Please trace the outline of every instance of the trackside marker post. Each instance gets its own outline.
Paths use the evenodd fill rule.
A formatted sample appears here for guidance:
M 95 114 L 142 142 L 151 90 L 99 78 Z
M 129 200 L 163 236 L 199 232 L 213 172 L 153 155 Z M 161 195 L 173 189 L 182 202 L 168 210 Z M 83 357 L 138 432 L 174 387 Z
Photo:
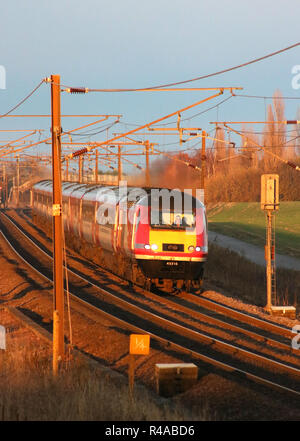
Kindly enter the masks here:
M 129 368 L 128 372 L 129 384 L 130 396 L 133 397 L 134 382 L 135 364 L 135 355 L 148 355 L 150 350 L 150 335 L 135 334 L 131 334 L 130 337 L 129 360 Z

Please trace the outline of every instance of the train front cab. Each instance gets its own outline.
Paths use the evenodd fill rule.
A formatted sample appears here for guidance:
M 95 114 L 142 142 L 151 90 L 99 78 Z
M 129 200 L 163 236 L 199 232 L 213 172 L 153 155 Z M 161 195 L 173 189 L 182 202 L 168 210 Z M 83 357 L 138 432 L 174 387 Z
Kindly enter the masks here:
M 207 222 L 204 204 L 192 197 L 192 205 L 190 210 L 183 209 L 177 210 L 171 205 L 170 209 L 164 210 L 160 208 L 158 213 L 153 212 L 153 207 L 147 205 L 145 200 L 141 200 L 136 210 L 134 237 L 134 254 L 139 266 L 144 274 L 153 284 L 166 290 L 180 289 L 185 288 L 189 290 L 192 286 L 199 289 L 202 283 L 204 264 L 207 258 L 208 245 L 207 236 Z

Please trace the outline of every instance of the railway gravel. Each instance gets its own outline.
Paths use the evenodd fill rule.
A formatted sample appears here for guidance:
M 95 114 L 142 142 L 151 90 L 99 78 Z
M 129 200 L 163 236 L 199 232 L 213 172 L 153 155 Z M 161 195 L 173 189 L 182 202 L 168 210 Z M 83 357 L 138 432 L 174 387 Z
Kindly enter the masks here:
M 205 401 L 209 403 L 210 409 L 216 413 L 218 419 L 229 419 L 240 419 L 242 414 L 251 420 L 256 411 L 261 412 L 262 418 L 267 418 L 267 412 L 262 412 L 268 400 L 275 395 L 271 392 L 262 395 L 258 392 L 228 378 L 221 377 L 211 372 L 199 379 L 197 386 L 188 392 L 173 400 L 189 401 L 189 405 L 198 406 Z M 87 353 L 92 354 L 94 358 L 104 362 L 112 368 L 124 373 L 127 373 L 128 355 L 128 331 L 118 328 L 114 323 L 104 322 L 100 324 L 89 318 L 82 312 L 74 312 L 72 316 L 74 335 L 74 343 Z M 43 326 L 51 330 L 52 299 L 49 285 L 36 291 L 28 289 L 32 281 L 34 286 L 42 282 L 37 282 L 37 276 L 30 273 L 15 257 L 11 256 L 7 263 L 12 266 L 11 270 L 18 275 L 17 284 L 14 288 L 1 295 L 1 302 L 19 307 L 34 318 Z M 167 362 L 182 361 L 182 358 L 174 357 L 173 351 L 165 351 L 165 348 L 159 347 L 152 350 L 150 360 L 142 360 L 138 364 L 136 373 L 139 379 L 150 388 L 154 389 L 154 368 L 155 362 Z M 243 409 L 237 404 L 239 393 L 237 389 L 241 392 L 242 401 L 247 400 L 249 396 L 250 403 L 253 397 L 259 395 L 259 401 L 264 403 L 259 411 L 251 406 Z M 278 413 L 278 409 L 269 413 L 269 419 L 279 419 L 294 418 L 297 413 L 292 407 Z M 228 391 L 226 401 L 232 399 L 230 410 L 223 405 L 221 398 L 216 392 L 223 388 Z M 0 259 L 7 254 L 7 247 L 2 243 Z M 28 286 L 24 281 L 21 276 L 25 276 Z M 22 295 L 18 292 L 23 285 Z M 80 320 L 84 323 L 80 326 Z M 229 394 L 228 389 L 233 391 Z M 10 278 L 5 280 L 6 284 Z M 215 400 L 216 395 L 220 397 Z M 90 339 L 86 337 L 90 334 Z

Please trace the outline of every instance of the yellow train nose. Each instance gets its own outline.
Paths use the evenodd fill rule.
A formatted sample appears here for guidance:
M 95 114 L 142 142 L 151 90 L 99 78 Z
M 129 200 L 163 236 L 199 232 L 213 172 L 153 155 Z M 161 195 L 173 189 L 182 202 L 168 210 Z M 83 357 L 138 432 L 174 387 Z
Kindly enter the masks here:
M 188 250 L 192 246 L 194 251 L 196 244 L 196 234 L 187 234 L 185 230 L 174 231 L 170 231 L 154 229 L 150 229 L 149 234 L 149 244 L 156 245 L 153 249 L 151 245 L 151 249 L 158 252 L 167 251 L 179 251 L 183 252 Z M 166 249 L 163 244 L 180 245 L 180 249 L 173 250 L 171 249 Z

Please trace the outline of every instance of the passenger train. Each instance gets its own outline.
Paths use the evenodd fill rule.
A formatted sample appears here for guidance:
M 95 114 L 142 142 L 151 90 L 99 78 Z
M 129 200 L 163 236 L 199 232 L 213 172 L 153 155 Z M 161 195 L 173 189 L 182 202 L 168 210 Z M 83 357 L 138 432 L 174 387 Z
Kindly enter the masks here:
M 167 292 L 200 290 L 205 262 L 207 258 L 208 246 L 206 210 L 204 204 L 189 194 L 177 190 L 108 186 L 63 182 L 62 187 L 62 217 L 67 244 L 95 262 L 127 280 L 149 289 L 155 288 Z M 52 221 L 52 181 L 46 180 L 34 185 L 32 195 L 33 217 L 38 225 L 51 231 Z

